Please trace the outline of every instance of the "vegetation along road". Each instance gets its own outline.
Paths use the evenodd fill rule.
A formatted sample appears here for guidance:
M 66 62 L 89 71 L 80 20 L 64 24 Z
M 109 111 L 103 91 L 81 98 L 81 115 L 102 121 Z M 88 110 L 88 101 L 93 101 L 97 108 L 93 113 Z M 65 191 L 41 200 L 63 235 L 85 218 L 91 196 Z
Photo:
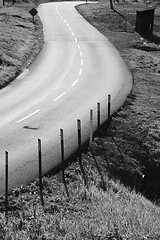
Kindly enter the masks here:
M 121 55 L 126 62 L 134 77 L 134 87 L 123 108 L 113 116 L 110 130 L 106 132 L 106 125 L 102 127 L 100 133 L 95 136 L 93 145 L 82 154 L 84 167 L 87 174 L 89 189 L 84 188 L 83 181 L 78 162 L 71 164 L 65 171 L 66 182 L 69 190 L 69 198 L 66 197 L 60 174 L 43 177 L 44 195 L 45 206 L 42 208 L 39 200 L 38 181 L 33 182 L 32 184 L 15 189 L 9 199 L 9 218 L 6 224 L 4 209 L 4 196 L 1 197 L 0 232 L 2 239 L 84 239 L 160 239 L 159 219 L 160 213 L 158 205 L 159 193 L 159 120 L 159 14 L 159 6 L 155 9 L 154 36 L 147 38 L 142 37 L 134 31 L 135 25 L 136 9 L 146 4 L 127 0 L 125 4 L 120 2 L 113 5 L 115 11 L 110 9 L 109 2 L 101 2 L 94 4 L 82 5 L 77 9 L 117 47 Z M 33 3 L 24 3 L 20 2 L 12 6 L 1 8 L 3 20 L 3 24 L 17 24 L 13 20 L 18 21 L 18 26 L 29 22 L 29 27 L 21 27 L 20 29 L 29 33 L 43 30 L 37 16 L 34 25 L 29 15 L 25 14 L 24 9 L 33 7 Z M 13 42 L 14 37 L 7 39 L 5 47 L 1 47 L 3 63 L 0 68 L 13 69 L 19 66 L 19 73 L 22 65 L 15 64 L 16 54 L 25 52 L 18 50 L 10 55 L 11 51 L 10 44 L 14 45 L 17 41 L 26 35 L 21 34 L 21 38 Z M 96 160 L 101 170 L 101 176 L 98 174 Z M 11 27 L 7 29 L 12 31 L 12 37 L 16 29 Z M 31 55 L 26 47 L 26 59 Z M 11 35 L 5 33 L 0 37 L 6 38 Z M 41 37 L 35 46 L 43 43 Z M 6 64 L 6 59 L 9 59 L 12 65 Z M 20 15 L 21 17 L 15 17 L 9 15 Z M 6 74 L 3 80 L 9 78 Z M 1 46 L 5 43 L 5 41 L 1 41 Z M 25 46 L 31 47 L 31 43 Z M 105 189 L 102 179 L 102 175 L 105 185 Z M 151 199 L 153 203 L 145 198 Z M 37 47 L 36 53 L 39 51 Z M 141 196 L 140 192 L 145 196 Z
M 84 20 L 75 9 L 75 3 L 66 3 L 54 3 L 42 4 L 38 7 L 38 11 L 43 23 L 44 29 L 44 44 L 41 52 L 38 57 L 30 67 L 26 69 L 7 87 L 5 87 L 5 91 L 1 90 L 0 97 L 1 106 L 0 110 L 1 120 L 0 119 L 1 132 L 0 143 L 1 141 L 0 155 L 2 160 L 0 162 L 0 181 L 1 179 L 0 193 L 4 192 L 5 181 L 3 166 L 4 162 L 3 158 L 6 148 L 9 153 L 9 191 L 16 187 L 34 180 L 38 175 L 37 144 L 38 137 L 42 139 L 43 157 L 43 173 L 46 173 L 61 162 L 60 141 L 59 132 L 62 127 L 66 138 L 65 153 L 66 158 L 73 154 L 78 147 L 77 138 L 77 119 L 82 120 L 82 143 L 89 137 L 89 112 L 92 108 L 96 113 L 96 105 L 99 101 L 101 105 L 101 122 L 107 119 L 106 107 L 108 94 L 111 94 L 111 108 L 112 112 L 122 106 L 132 88 L 132 78 L 125 65 L 115 48 L 110 44 L 106 38 Z M 94 130 L 97 126 L 96 119 L 94 116 Z

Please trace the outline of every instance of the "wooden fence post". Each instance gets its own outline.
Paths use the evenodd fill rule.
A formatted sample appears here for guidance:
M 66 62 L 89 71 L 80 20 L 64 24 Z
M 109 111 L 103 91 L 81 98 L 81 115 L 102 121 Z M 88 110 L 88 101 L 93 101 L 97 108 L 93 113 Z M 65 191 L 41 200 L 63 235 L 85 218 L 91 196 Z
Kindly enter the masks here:
M 41 139 L 38 139 L 38 150 L 39 164 L 39 183 L 40 197 L 42 206 L 44 206 L 43 191 L 42 176 L 42 160 L 41 145 Z
M 97 106 L 97 126 L 99 129 L 100 125 L 100 103 L 98 101 Z
M 62 166 L 62 178 L 64 186 L 66 191 L 67 197 L 69 197 L 69 194 L 65 179 L 64 166 L 63 167 L 64 159 L 64 140 L 63 129 L 60 129 L 60 133 L 61 143 L 61 152 Z
M 110 127 L 110 121 L 111 121 L 110 117 L 111 103 L 111 95 L 108 95 L 108 127 Z
M 90 146 L 92 144 L 93 140 L 93 111 L 91 108 L 90 113 Z
M 82 159 L 82 154 L 81 150 L 82 152 L 81 145 L 81 120 L 78 119 L 77 122 L 78 136 L 78 151 L 79 163 L 80 167 L 83 177 L 84 181 L 84 185 L 87 186 L 87 182 L 84 169 L 83 170 Z
M 5 151 L 5 206 L 6 216 L 8 213 L 8 153 L 9 152 Z

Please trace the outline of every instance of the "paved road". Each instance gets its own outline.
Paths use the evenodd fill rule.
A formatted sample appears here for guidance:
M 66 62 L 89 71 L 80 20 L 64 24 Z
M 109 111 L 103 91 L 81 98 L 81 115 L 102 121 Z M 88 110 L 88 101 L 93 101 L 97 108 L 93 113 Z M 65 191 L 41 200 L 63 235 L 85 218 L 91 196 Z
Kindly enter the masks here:
M 96 110 L 97 102 L 101 102 L 101 118 L 103 122 L 107 116 L 107 95 L 111 93 L 112 99 L 112 112 L 121 106 L 125 100 L 132 87 L 132 78 L 119 54 L 106 38 L 94 28 L 79 15 L 74 7 L 78 3 L 55 3 L 40 4 L 38 11 L 43 23 L 44 29 L 44 47 L 36 60 L 29 69 L 25 70 L 14 82 L 4 89 L 0 91 L 0 174 L 0 193 L 4 192 L 4 151 L 9 151 L 9 189 L 30 182 L 38 176 L 38 157 L 37 142 L 38 138 L 42 138 L 43 168 L 44 174 L 59 163 L 60 159 L 60 144 L 59 129 L 64 128 L 65 144 L 65 156 L 68 157 L 73 151 L 77 149 L 77 119 L 82 119 L 82 126 L 83 142 L 89 135 L 89 110 L 94 109 L 94 128 L 96 125 Z

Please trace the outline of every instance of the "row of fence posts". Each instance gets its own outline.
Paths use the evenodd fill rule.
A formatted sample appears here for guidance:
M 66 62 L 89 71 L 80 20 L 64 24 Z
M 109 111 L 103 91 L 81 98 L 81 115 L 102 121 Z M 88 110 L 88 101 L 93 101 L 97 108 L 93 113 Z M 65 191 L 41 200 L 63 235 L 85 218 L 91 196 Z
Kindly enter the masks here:
M 86 175 L 83 167 L 82 160 L 82 148 L 81 129 L 81 120 L 77 118 L 77 122 L 78 142 L 78 158 L 80 169 L 81 170 L 84 183 L 84 184 L 87 188 L 88 186 Z M 39 190 L 41 205 L 44 206 L 43 188 L 42 175 L 42 143 L 41 139 L 38 139 L 38 151 L 39 171 Z M 64 152 L 64 134 L 63 129 L 60 129 L 61 152 L 62 170 L 62 179 L 67 196 L 69 198 L 69 194 L 67 186 L 65 179 L 65 174 L 64 163 L 65 159 Z M 8 213 L 9 206 L 8 197 L 8 185 L 9 181 L 8 176 L 8 153 L 9 152 L 5 151 L 5 210 L 6 216 Z M 93 141 L 93 111 L 91 108 L 90 113 L 90 131 L 89 144 L 91 145 Z M 101 121 L 100 103 L 98 101 L 97 106 L 97 128 L 99 128 Z M 95 162 L 95 164 L 100 175 L 103 187 L 104 191 L 105 189 L 105 185 L 104 180 L 99 167 L 97 161 L 92 153 L 93 158 Z M 107 123 L 108 121 L 108 128 L 110 124 L 110 120 L 111 100 L 111 95 L 108 95 L 108 118 Z

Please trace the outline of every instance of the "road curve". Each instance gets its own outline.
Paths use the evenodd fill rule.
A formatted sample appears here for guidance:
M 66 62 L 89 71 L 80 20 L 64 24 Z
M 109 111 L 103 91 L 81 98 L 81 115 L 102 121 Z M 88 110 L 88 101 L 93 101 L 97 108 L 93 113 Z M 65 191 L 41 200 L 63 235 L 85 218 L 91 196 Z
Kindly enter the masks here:
M 66 158 L 77 149 L 77 119 L 81 119 L 82 123 L 82 137 L 84 142 L 88 138 L 89 134 L 89 110 L 93 108 L 94 114 L 94 130 L 96 127 L 96 110 L 97 102 L 101 102 L 101 122 L 105 121 L 107 117 L 107 95 L 111 94 L 112 98 L 111 107 L 111 111 L 113 112 L 123 105 L 132 88 L 132 78 L 118 52 L 107 39 L 79 15 L 75 8 L 76 2 L 51 3 L 43 4 L 38 7 L 38 12 L 43 24 L 44 30 L 44 45 L 42 50 L 35 62 L 27 69 L 13 82 L 7 87 L 0 91 L 0 152 L 0 194 L 4 192 L 4 170 L 5 166 L 4 159 L 4 152 L 9 151 L 9 191 L 22 184 L 26 184 L 38 177 L 38 160 L 37 139 L 42 138 L 42 144 L 43 173 L 45 173 L 60 163 L 60 140 L 59 131 L 61 127 L 64 131 L 65 149 L 65 156 Z

